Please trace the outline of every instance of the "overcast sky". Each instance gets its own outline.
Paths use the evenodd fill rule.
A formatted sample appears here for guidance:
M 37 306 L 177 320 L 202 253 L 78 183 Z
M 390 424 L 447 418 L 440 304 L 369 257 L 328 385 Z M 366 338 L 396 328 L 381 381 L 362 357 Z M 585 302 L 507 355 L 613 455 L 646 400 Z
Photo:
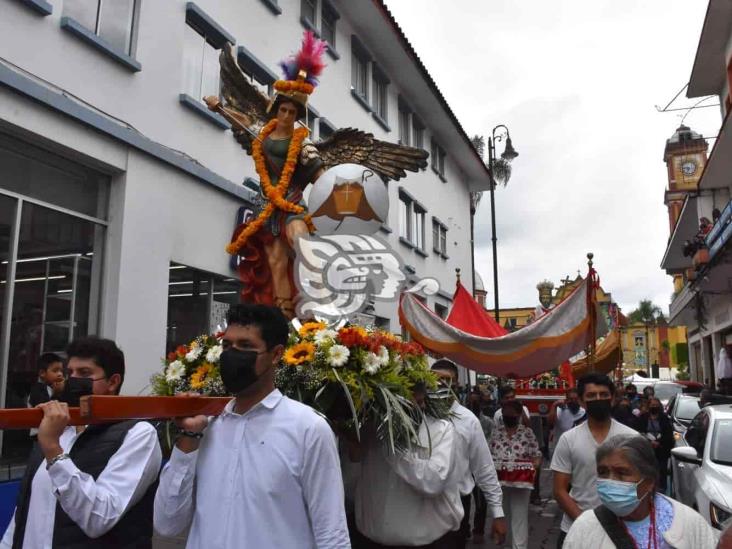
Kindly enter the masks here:
M 535 285 L 544 278 L 554 281 L 586 271 L 585 253 L 592 250 L 602 285 L 627 314 L 641 299 L 650 298 L 667 312 L 673 281 L 659 268 L 669 234 L 667 211 L 662 201 L 667 179 L 662 157 L 666 139 L 672 135 L 684 113 L 658 113 L 653 105 L 664 106 L 689 79 L 707 4 L 705 0 L 553 0 L 460 0 L 385 0 L 469 135 L 486 134 L 500 122 L 507 125 L 520 156 L 513 162 L 513 174 L 508 186 L 496 191 L 500 306 L 505 307 L 534 306 L 538 300 Z M 476 217 L 476 266 L 488 289 L 488 304 L 493 304 L 492 265 L 489 200 L 486 194 Z M 716 135 L 721 121 L 718 108 L 694 109 L 684 123 L 707 136 Z M 694 104 L 682 94 L 678 106 Z

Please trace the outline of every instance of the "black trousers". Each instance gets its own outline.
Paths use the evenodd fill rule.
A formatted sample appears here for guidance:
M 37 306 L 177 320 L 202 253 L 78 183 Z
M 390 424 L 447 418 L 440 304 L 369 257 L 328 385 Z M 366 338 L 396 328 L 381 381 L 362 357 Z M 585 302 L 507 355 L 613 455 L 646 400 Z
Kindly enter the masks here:
M 460 534 L 459 530 L 455 530 L 447 533 L 443 536 L 429 544 L 419 546 L 383 545 L 373 541 L 359 533 L 351 539 L 353 549 L 458 549 L 458 545 Z
M 458 533 L 458 548 L 463 549 L 467 546 L 467 541 L 470 535 L 470 517 L 472 493 L 465 496 L 461 496 L 461 502 L 464 510 L 464 514 Z
M 473 527 L 473 533 L 476 534 L 485 535 L 485 529 L 487 517 L 487 504 L 484 493 L 476 485 L 473 492 L 473 497 L 475 501 L 475 509 Z

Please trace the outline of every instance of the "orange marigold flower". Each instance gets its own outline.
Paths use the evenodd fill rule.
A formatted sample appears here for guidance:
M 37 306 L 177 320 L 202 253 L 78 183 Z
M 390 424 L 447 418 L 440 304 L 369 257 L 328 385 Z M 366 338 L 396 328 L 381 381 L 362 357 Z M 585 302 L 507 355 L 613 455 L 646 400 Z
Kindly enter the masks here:
M 362 328 L 358 326 L 350 326 L 352 327 L 342 328 L 338 333 L 338 337 L 341 343 L 347 347 L 364 346 L 368 344 L 368 333 Z
M 311 361 L 315 355 L 315 346 L 309 342 L 301 342 L 287 349 L 284 355 L 284 360 L 287 365 L 299 365 Z

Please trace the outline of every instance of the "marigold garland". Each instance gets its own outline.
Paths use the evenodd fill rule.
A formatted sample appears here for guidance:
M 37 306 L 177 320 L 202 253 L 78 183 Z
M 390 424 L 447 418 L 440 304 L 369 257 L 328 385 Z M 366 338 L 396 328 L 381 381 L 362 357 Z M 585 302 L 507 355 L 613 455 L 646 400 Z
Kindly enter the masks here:
M 228 254 L 237 254 L 244 246 L 250 237 L 260 230 L 276 209 L 285 212 L 295 214 L 302 214 L 306 210 L 301 206 L 291 202 L 284 198 L 288 190 L 292 177 L 297 166 L 298 159 L 303 141 L 309 134 L 309 130 L 305 128 L 299 128 L 295 129 L 291 138 L 285 163 L 282 169 L 277 187 L 273 186 L 266 165 L 263 149 L 263 141 L 276 129 L 277 120 L 273 119 L 262 128 L 257 139 L 252 142 L 252 154 L 257 172 L 265 195 L 269 201 L 257 218 L 249 222 L 244 229 L 240 232 L 235 241 L 227 245 L 226 250 Z M 315 231 L 310 215 L 306 214 L 304 220 L 310 232 Z
M 314 86 L 307 82 L 301 81 L 278 80 L 274 84 L 275 91 L 284 92 L 292 92 L 290 91 L 300 92 L 309 95 L 314 91 Z

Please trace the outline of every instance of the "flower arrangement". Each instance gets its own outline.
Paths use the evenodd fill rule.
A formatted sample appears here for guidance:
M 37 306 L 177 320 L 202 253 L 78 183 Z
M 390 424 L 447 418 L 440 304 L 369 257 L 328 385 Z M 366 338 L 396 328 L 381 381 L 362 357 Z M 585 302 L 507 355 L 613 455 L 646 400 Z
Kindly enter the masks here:
M 152 375 L 151 382 L 154 395 L 171 396 L 177 393 L 191 391 L 211 396 L 223 396 L 227 394 L 222 383 L 219 371 L 219 360 L 222 350 L 220 338 L 221 333 L 213 336 L 207 335 L 199 336 L 188 345 L 182 345 L 168 355 L 163 361 L 163 371 Z
M 335 427 L 358 438 L 364 425 L 374 425 L 378 437 L 385 442 L 392 453 L 407 450 L 417 438 L 417 428 L 423 411 L 413 402 L 413 391 L 417 386 L 429 391 L 437 388 L 437 377 L 429 369 L 425 352 L 419 344 L 402 341 L 392 334 L 378 329 L 349 326 L 336 330 L 321 322 L 308 322 L 291 334 L 280 365 L 276 371 L 275 384 L 287 396 L 309 405 L 327 417 Z M 163 360 L 163 370 L 151 377 L 153 394 L 167 396 L 190 391 L 209 396 L 223 396 L 227 394 L 219 374 L 219 362 L 222 349 L 221 334 L 199 336 L 188 345 L 181 345 Z M 425 413 L 440 418 L 448 418 L 450 402 L 425 396 Z
M 420 344 L 403 342 L 392 334 L 378 329 L 350 326 L 335 330 L 322 322 L 306 322 L 297 332 L 292 334 L 275 382 L 286 395 L 311 405 L 341 427 L 359 438 L 361 427 L 369 422 L 376 427 L 377 436 L 386 442 L 390 451 L 397 452 L 409 447 L 417 437 L 416 429 L 421 411 L 412 400 L 414 386 L 422 386 L 427 390 L 437 388 L 437 378 L 429 369 L 425 353 Z M 449 405 L 445 406 L 436 400 L 427 398 L 427 412 L 437 417 L 447 417 Z

